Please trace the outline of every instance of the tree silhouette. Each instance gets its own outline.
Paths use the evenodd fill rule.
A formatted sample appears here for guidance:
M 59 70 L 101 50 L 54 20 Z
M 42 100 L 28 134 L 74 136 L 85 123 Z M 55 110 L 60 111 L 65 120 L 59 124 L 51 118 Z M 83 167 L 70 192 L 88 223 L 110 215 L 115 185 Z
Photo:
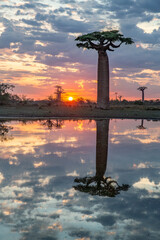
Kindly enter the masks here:
M 10 137 L 8 134 L 11 129 L 12 129 L 14 128 L 6 125 L 2 122 L 0 122 L 0 141 L 2 142 L 7 141 L 13 139 L 11 135 Z
M 111 30 L 113 31 L 95 32 L 80 36 L 75 39 L 76 41 L 80 41 L 82 43 L 77 43 L 77 47 L 81 48 L 79 47 L 90 49 L 95 49 L 98 53 L 98 78 L 97 99 L 97 103 L 98 107 L 103 109 L 107 109 L 109 104 L 109 62 L 107 54 L 107 51 L 115 51 L 113 50 L 120 47 L 122 43 L 128 44 L 132 44 L 133 40 L 130 38 L 126 38 L 121 34 L 120 34 L 118 30 Z M 117 42 L 117 44 L 114 43 Z
M 56 93 L 56 100 L 59 102 L 63 101 L 62 100 L 62 93 L 65 93 L 61 86 L 57 85 L 56 87 L 55 85 L 56 90 L 55 95 Z
M 116 96 L 115 100 L 117 101 L 117 97 L 118 93 L 116 92 L 115 91 L 115 96 Z
M 144 90 L 148 88 L 144 86 L 142 86 L 136 89 L 142 92 L 142 102 L 144 102 Z
M 105 120 L 97 121 L 97 126 L 96 147 L 96 175 L 92 177 L 77 178 L 73 181 L 79 184 L 75 186 L 72 187 L 76 190 L 94 195 L 114 197 L 122 191 L 120 190 L 127 191 L 129 187 L 130 186 L 126 184 L 122 184 L 122 186 L 119 185 L 117 181 L 114 180 L 110 177 L 106 177 L 104 176 L 106 169 L 107 164 L 108 146 L 108 139 L 109 123 L 109 119 Z
M 61 129 L 64 123 L 64 121 L 59 119 L 53 119 L 55 120 L 48 119 L 42 122 L 42 124 L 43 126 L 47 126 L 48 129 L 51 130 L 54 128 L 57 129 Z
M 120 103 L 122 100 L 122 96 L 120 95 L 118 96 Z

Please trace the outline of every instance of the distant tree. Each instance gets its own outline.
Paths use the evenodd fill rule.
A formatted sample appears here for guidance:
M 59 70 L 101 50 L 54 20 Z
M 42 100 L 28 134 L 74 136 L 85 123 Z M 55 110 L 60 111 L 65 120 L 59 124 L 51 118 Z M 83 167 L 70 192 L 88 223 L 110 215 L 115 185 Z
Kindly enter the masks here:
M 142 102 L 144 102 L 144 90 L 148 88 L 144 86 L 142 86 L 136 89 L 142 92 Z
M 22 101 L 21 97 L 16 94 L 15 94 L 11 96 L 11 101 L 15 103 L 20 103 Z
M 11 90 L 12 92 L 14 87 L 15 87 L 14 85 L 1 83 L 0 86 L 0 104 L 5 104 L 9 102 L 11 100 L 12 96 L 10 92 Z
M 81 104 L 85 103 L 85 99 L 83 97 L 79 97 L 77 100 L 77 102 Z
M 53 98 L 53 95 L 49 95 L 48 98 L 49 101 L 52 102 L 56 99 Z
M 121 102 L 122 96 L 120 94 L 118 97 L 120 102 Z
M 97 99 L 97 103 L 98 107 L 103 109 L 107 109 L 109 104 L 109 62 L 107 54 L 107 51 L 115 51 L 113 50 L 120 47 L 122 43 L 128 44 L 132 44 L 133 42 L 134 41 L 130 38 L 126 38 L 121 34 L 120 34 L 118 30 L 113 30 L 111 31 L 95 32 L 80 36 L 75 39 L 76 41 L 80 41 L 82 43 L 78 43 L 77 46 L 78 48 L 95 49 L 98 53 L 98 78 Z M 114 43 L 117 42 L 117 44 Z
M 115 96 L 116 96 L 115 100 L 117 101 L 117 97 L 118 93 L 116 92 L 115 91 Z
M 57 102 L 61 102 L 62 100 L 62 94 L 65 93 L 63 88 L 62 90 L 62 87 L 58 85 L 54 87 L 56 88 L 56 90 L 55 95 L 56 93 L 56 98 Z

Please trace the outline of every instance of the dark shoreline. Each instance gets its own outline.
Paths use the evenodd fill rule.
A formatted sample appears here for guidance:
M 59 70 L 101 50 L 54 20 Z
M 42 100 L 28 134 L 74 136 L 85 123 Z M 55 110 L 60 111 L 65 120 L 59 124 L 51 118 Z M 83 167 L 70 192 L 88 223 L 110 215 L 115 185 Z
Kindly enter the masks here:
M 71 107 L 65 106 L 39 106 L 19 105 L 15 106 L 0 106 L 0 121 L 9 120 L 32 120 L 55 119 L 96 119 L 108 119 L 106 118 L 115 119 L 142 119 L 155 120 L 160 120 L 160 106 L 111 106 L 108 110 L 104 110 L 95 108 L 85 107 L 79 107 L 75 106 Z

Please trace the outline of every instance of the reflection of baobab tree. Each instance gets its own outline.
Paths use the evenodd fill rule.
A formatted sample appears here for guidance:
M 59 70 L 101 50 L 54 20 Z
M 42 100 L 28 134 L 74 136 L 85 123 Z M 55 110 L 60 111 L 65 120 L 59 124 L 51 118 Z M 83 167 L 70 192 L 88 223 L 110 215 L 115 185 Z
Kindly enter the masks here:
M 122 184 L 122 186 L 119 185 L 117 181 L 114 180 L 110 177 L 106 177 L 104 176 L 106 169 L 107 164 L 108 146 L 108 140 L 109 124 L 109 120 L 104 120 L 100 121 L 97 121 L 97 129 L 96 150 L 96 175 L 92 177 L 77 178 L 73 181 L 79 184 L 75 186 L 72 187 L 76 190 L 80 190 L 79 191 L 88 193 L 92 195 L 98 195 L 103 196 L 114 197 L 118 194 L 119 194 L 121 190 L 126 191 L 127 191 L 129 187 L 130 186 L 126 184 Z
M 8 135 L 10 130 L 13 129 L 13 128 L 4 124 L 4 122 L 1 122 L 0 125 L 0 141 L 2 142 L 7 141 L 13 139 L 12 136 L 10 136 Z
M 55 119 L 53 120 L 49 119 L 42 122 L 42 124 L 43 126 L 47 126 L 48 129 L 51 130 L 54 128 L 59 129 L 61 129 L 64 123 L 64 121 L 59 119 Z
M 147 128 L 145 127 L 144 126 L 144 119 L 141 119 L 141 124 L 136 127 L 139 129 L 145 130 Z

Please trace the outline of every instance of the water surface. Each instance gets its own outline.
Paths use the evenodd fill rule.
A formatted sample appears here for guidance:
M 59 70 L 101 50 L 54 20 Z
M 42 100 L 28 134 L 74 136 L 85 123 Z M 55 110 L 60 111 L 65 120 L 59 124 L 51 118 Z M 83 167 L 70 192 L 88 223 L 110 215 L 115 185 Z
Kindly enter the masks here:
M 125 240 L 154 239 L 160 239 L 159 221 L 160 217 L 159 211 L 160 201 L 160 146 L 160 122 L 133 120 L 108 120 L 96 121 L 82 120 L 76 121 L 60 120 L 46 121 L 20 122 L 16 121 L 0 123 L 0 145 L 1 149 L 0 162 L 0 239 L 13 240 L 51 240 L 60 239 L 73 240 L 121 239 Z

